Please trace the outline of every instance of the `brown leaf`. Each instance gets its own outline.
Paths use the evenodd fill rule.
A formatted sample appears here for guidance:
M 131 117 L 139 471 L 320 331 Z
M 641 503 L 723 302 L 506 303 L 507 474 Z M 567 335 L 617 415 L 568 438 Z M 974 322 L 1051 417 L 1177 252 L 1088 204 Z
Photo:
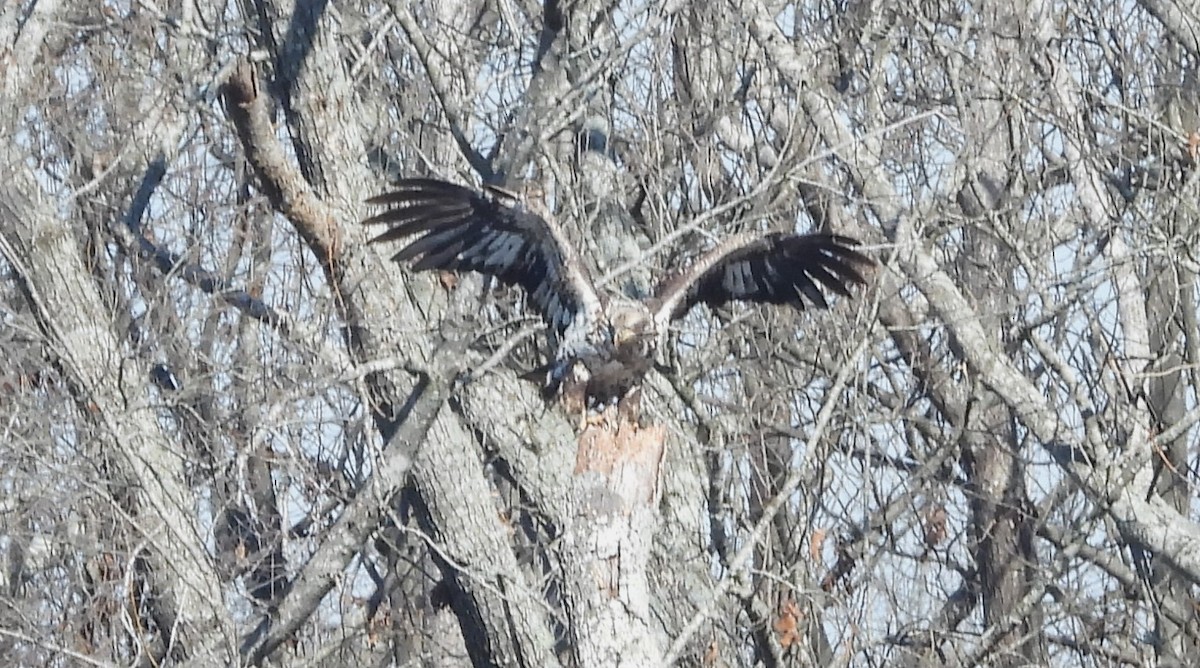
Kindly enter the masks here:
M 821 555 L 823 546 L 828 534 L 827 530 L 823 528 L 818 528 L 813 533 L 810 543 L 810 559 L 814 564 L 818 564 L 822 562 Z
M 702 665 L 708 667 L 715 666 L 719 657 L 719 646 L 716 638 L 714 638 L 708 646 L 702 659 Z
M 946 530 L 947 514 L 944 505 L 937 504 L 927 510 L 924 519 L 924 540 L 927 547 L 932 548 L 938 547 L 945 539 L 947 534 Z
M 802 614 L 794 600 L 788 598 L 781 607 L 780 616 L 773 624 L 773 628 L 779 636 L 780 645 L 786 649 L 799 642 L 800 638 L 798 627 L 798 621 L 802 618 Z

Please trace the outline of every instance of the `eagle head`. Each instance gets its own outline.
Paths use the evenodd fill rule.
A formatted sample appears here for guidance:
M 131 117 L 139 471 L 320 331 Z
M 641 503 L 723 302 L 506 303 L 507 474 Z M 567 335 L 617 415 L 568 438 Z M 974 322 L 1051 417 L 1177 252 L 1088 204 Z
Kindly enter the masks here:
M 655 335 L 653 317 L 650 311 L 643 303 L 621 300 L 610 307 L 609 321 L 612 328 L 612 339 L 615 348 L 621 349 L 632 344 L 637 345 L 643 342 L 649 343 L 653 341 Z

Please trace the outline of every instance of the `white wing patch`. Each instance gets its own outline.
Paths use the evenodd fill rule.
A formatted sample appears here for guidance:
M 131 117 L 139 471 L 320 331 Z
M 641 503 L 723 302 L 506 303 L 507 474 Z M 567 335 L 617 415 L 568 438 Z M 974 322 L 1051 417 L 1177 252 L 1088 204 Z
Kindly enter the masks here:
M 387 210 L 364 221 L 368 225 L 387 224 L 388 229 L 371 240 L 375 242 L 409 240 L 392 258 L 398 261 L 412 261 L 413 271 L 436 269 L 479 272 L 497 277 L 501 282 L 523 288 L 531 306 L 535 307 L 558 338 L 569 328 L 582 331 L 600 326 L 604 309 L 573 244 L 535 198 L 524 205 L 516 194 L 489 187 L 482 192 L 437 179 L 414 178 L 397 181 L 394 191 L 368 200 L 373 204 L 387 206 Z

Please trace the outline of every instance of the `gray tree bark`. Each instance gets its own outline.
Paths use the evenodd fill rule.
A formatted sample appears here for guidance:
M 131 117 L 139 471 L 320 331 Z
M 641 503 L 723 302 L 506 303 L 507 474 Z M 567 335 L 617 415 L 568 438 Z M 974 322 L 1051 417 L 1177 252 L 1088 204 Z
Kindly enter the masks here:
M 1197 424 L 1196 209 L 1200 130 L 1196 93 L 1197 21 L 1180 2 L 885 5 L 866 2 L 386 2 L 90 3 L 43 0 L 0 7 L 0 411 L 0 657 L 15 665 L 429 665 L 433 666 L 1136 665 L 1187 663 L 1200 637 L 1191 589 L 1200 581 L 1193 469 Z M 646 428 L 608 422 L 583 428 L 521 376 L 553 353 L 519 292 L 473 276 L 415 274 L 366 242 L 364 201 L 397 177 L 429 175 L 471 185 L 537 182 L 606 290 L 637 296 L 729 232 L 818 229 L 859 237 L 879 264 L 866 288 L 822 311 L 701 307 L 678 324 L 645 393 Z

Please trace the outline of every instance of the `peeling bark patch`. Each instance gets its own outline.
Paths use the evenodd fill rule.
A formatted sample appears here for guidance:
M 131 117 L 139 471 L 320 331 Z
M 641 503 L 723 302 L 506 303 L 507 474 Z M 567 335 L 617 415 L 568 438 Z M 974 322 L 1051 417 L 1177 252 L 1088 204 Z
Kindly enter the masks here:
M 574 474 L 596 473 L 608 480 L 608 487 L 619 495 L 625 501 L 623 512 L 628 515 L 637 505 L 655 503 L 661 490 L 661 466 L 665 450 L 665 430 L 658 426 L 642 428 L 632 421 L 620 420 L 614 426 L 610 424 L 588 425 L 579 437 Z

